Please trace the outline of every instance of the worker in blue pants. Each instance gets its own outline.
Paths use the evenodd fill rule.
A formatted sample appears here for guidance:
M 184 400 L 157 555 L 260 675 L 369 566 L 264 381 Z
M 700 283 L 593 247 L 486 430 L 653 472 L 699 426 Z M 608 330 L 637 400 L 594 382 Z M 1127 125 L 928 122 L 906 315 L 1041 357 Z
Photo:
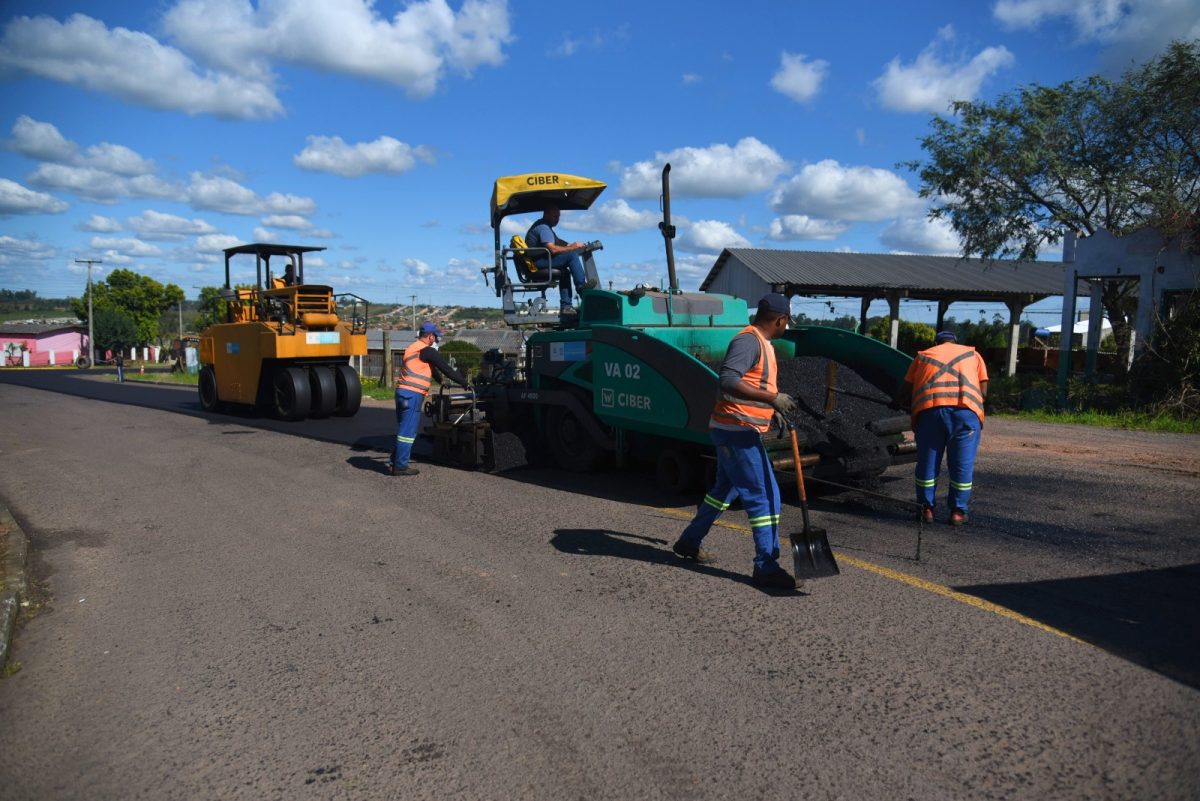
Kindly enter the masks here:
M 718 454 L 716 482 L 699 505 L 697 514 L 680 535 L 680 542 L 698 551 L 702 540 L 720 515 L 740 496 L 751 526 L 755 553 L 753 563 L 755 571 L 760 575 L 777 568 L 780 551 L 778 529 L 780 518 L 780 493 L 770 462 L 758 431 L 747 428 L 742 431 L 711 429 L 710 434 Z
M 935 490 L 941 462 L 945 453 L 949 478 L 948 507 L 952 510 L 961 510 L 965 514 L 969 507 L 975 461 L 979 445 L 982 426 L 978 416 L 971 409 L 942 406 L 928 409 L 918 416 L 915 434 L 917 450 L 916 478 L 918 501 L 931 510 L 935 507 Z

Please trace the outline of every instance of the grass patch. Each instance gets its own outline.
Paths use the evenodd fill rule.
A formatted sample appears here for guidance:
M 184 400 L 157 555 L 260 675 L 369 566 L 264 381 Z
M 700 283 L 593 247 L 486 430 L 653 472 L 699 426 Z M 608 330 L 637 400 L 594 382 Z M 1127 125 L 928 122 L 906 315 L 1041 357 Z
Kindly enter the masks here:
M 158 372 L 142 374 L 126 369 L 125 381 L 134 381 L 148 383 L 198 386 L 198 374 L 182 373 Z
M 1153 415 L 1149 413 L 1125 410 L 1116 412 L 1036 410 L 1016 413 L 1010 411 L 989 413 L 989 417 L 995 417 L 1040 422 L 1173 433 L 1200 434 L 1200 420 L 1184 420 L 1166 415 Z

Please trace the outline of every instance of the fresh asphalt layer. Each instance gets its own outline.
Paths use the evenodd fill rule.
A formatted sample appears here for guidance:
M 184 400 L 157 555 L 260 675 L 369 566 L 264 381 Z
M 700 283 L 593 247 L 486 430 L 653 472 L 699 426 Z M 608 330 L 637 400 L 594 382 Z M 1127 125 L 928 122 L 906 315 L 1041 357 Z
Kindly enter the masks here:
M 31 571 L 47 606 L 16 632 L 13 655 L 22 668 L 0 684 L 0 782 L 3 798 L 433 798 L 1193 799 L 1200 795 L 1200 538 L 1196 531 L 1200 478 L 1185 471 L 1083 466 L 1038 455 L 989 455 L 986 432 L 971 527 L 927 526 L 915 560 L 916 525 L 896 505 L 846 493 L 817 498 L 812 512 L 842 559 L 842 574 L 784 596 L 760 592 L 746 582 L 751 550 L 743 512 L 729 511 L 705 544 L 720 555 L 715 566 L 682 565 L 668 550 L 696 499 L 663 499 L 643 474 L 580 475 L 522 468 L 491 476 L 427 464 L 416 478 L 389 478 L 381 470 L 394 419 L 387 404 L 366 406 L 355 418 L 287 424 L 247 415 L 205 415 L 190 389 L 115 383 L 93 374 L 0 373 L 0 496 L 29 535 Z M 879 489 L 908 498 L 911 468 L 894 468 Z M 798 509 L 785 505 L 783 530 L 799 529 Z M 1196 448 L 1197 438 L 1178 437 L 1178 448 Z

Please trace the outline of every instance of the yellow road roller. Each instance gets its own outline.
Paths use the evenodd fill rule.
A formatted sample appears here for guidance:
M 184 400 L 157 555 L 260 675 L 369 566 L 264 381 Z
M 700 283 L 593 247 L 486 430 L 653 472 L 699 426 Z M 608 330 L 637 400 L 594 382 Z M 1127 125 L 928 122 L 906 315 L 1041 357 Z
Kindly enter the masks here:
M 351 356 L 367 354 L 367 302 L 352 293 L 334 295 L 332 287 L 304 282 L 304 255 L 325 248 L 258 243 L 225 248 L 225 284 L 220 296 L 226 303 L 226 321 L 206 327 L 200 338 L 199 398 L 204 411 L 220 411 L 227 403 L 266 410 L 283 420 L 355 415 L 361 404 L 362 390 L 358 375 L 349 362 Z M 249 256 L 254 258 L 254 283 L 250 285 Z

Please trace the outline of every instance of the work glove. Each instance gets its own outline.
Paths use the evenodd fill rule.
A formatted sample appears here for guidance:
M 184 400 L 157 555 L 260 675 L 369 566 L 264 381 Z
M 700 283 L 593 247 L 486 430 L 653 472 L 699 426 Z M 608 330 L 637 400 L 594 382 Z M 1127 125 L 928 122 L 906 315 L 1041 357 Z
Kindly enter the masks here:
M 785 416 L 790 414 L 796 409 L 797 405 L 796 401 L 789 395 L 781 392 L 777 394 L 775 398 L 770 403 L 778 413 Z

